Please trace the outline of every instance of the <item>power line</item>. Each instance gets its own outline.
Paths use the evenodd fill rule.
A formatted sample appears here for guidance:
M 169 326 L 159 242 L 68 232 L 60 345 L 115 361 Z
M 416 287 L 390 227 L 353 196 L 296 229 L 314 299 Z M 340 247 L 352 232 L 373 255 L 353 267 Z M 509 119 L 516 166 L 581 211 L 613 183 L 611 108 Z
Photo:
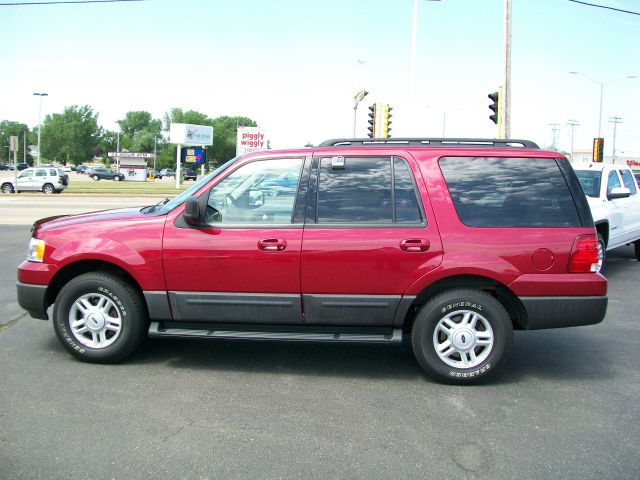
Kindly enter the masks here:
M 147 1 L 145 0 L 80 0 L 76 1 L 57 1 L 35 2 L 22 2 L 0 3 L 0 6 L 22 6 L 41 5 L 64 4 L 77 4 L 100 3 L 109 3 L 128 2 L 132 2 Z
M 616 8 L 608 6 L 590 3 L 578 0 L 567 0 L 574 3 L 576 3 L 594 7 L 606 9 L 620 12 L 625 13 L 636 15 L 640 15 L 640 12 L 635 12 Z

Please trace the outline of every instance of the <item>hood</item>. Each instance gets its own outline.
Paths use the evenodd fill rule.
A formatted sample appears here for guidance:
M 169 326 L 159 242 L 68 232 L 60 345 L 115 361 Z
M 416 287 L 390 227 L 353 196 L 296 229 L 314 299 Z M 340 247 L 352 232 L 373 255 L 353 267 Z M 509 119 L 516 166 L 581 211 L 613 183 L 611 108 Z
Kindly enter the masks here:
M 134 220 L 149 216 L 141 213 L 142 207 L 135 207 L 133 208 L 126 208 L 100 211 L 71 215 L 64 215 L 48 217 L 37 220 L 33 225 L 32 229 L 32 233 L 38 230 L 43 231 L 55 228 L 73 226 L 71 225 L 85 224 L 99 222 L 116 222 L 124 220 Z

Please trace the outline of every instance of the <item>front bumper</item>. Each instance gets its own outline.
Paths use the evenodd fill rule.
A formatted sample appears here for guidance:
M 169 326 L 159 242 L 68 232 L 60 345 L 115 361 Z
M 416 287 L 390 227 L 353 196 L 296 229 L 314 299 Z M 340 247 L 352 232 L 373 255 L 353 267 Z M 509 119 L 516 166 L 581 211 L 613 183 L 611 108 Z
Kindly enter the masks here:
M 520 297 L 526 312 L 523 328 L 530 330 L 592 325 L 602 322 L 606 314 L 608 300 L 607 296 L 575 297 L 562 296 L 564 297 Z
M 47 286 L 43 285 L 25 284 L 26 283 L 17 282 L 17 297 L 19 305 L 30 314 L 33 318 L 45 320 L 48 320 L 46 298 Z

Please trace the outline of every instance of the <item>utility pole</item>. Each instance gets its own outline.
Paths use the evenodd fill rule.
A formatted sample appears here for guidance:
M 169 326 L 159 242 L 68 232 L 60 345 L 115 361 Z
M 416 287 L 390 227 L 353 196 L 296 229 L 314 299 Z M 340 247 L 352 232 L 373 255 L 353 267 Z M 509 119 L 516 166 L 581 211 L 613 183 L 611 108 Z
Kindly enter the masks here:
M 614 127 L 613 133 L 612 156 L 612 163 L 615 164 L 616 156 L 616 137 L 617 125 L 618 123 L 622 123 L 621 118 L 622 117 L 615 116 L 610 118 L 609 123 L 613 123 Z
M 557 151 L 556 148 L 556 142 L 558 133 L 560 129 L 559 128 L 559 124 L 550 124 L 548 125 L 552 127 L 552 150 Z
M 508 140 L 510 137 L 510 120 L 511 76 L 511 0 L 504 0 L 504 30 L 505 34 L 504 55 L 504 78 L 502 115 L 504 127 L 504 138 Z
M 574 128 L 575 126 L 579 126 L 580 124 L 577 120 L 573 119 L 568 119 L 568 124 L 571 128 L 571 161 L 573 161 L 574 151 Z

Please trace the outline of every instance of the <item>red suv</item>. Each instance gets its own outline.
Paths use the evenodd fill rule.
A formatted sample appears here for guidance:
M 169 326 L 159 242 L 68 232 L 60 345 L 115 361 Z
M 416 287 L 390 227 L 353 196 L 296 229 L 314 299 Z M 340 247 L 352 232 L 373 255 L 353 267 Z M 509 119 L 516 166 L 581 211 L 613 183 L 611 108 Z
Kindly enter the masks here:
M 418 362 L 433 378 L 452 383 L 473 383 L 487 379 L 504 365 L 512 346 L 514 329 L 528 330 L 596 324 L 605 318 L 607 280 L 597 272 L 597 236 L 585 195 L 568 161 L 556 152 L 544 151 L 528 140 L 392 139 L 384 140 L 333 140 L 311 149 L 260 152 L 234 158 L 172 200 L 144 208 L 107 211 L 40 220 L 34 224 L 28 259 L 18 267 L 18 303 L 35 318 L 47 319 L 47 308 L 53 304 L 53 329 L 67 350 L 82 361 L 113 363 L 128 356 L 146 336 L 341 342 L 398 342 L 408 335 Z M 272 196 L 273 185 L 283 178 L 296 178 Z

